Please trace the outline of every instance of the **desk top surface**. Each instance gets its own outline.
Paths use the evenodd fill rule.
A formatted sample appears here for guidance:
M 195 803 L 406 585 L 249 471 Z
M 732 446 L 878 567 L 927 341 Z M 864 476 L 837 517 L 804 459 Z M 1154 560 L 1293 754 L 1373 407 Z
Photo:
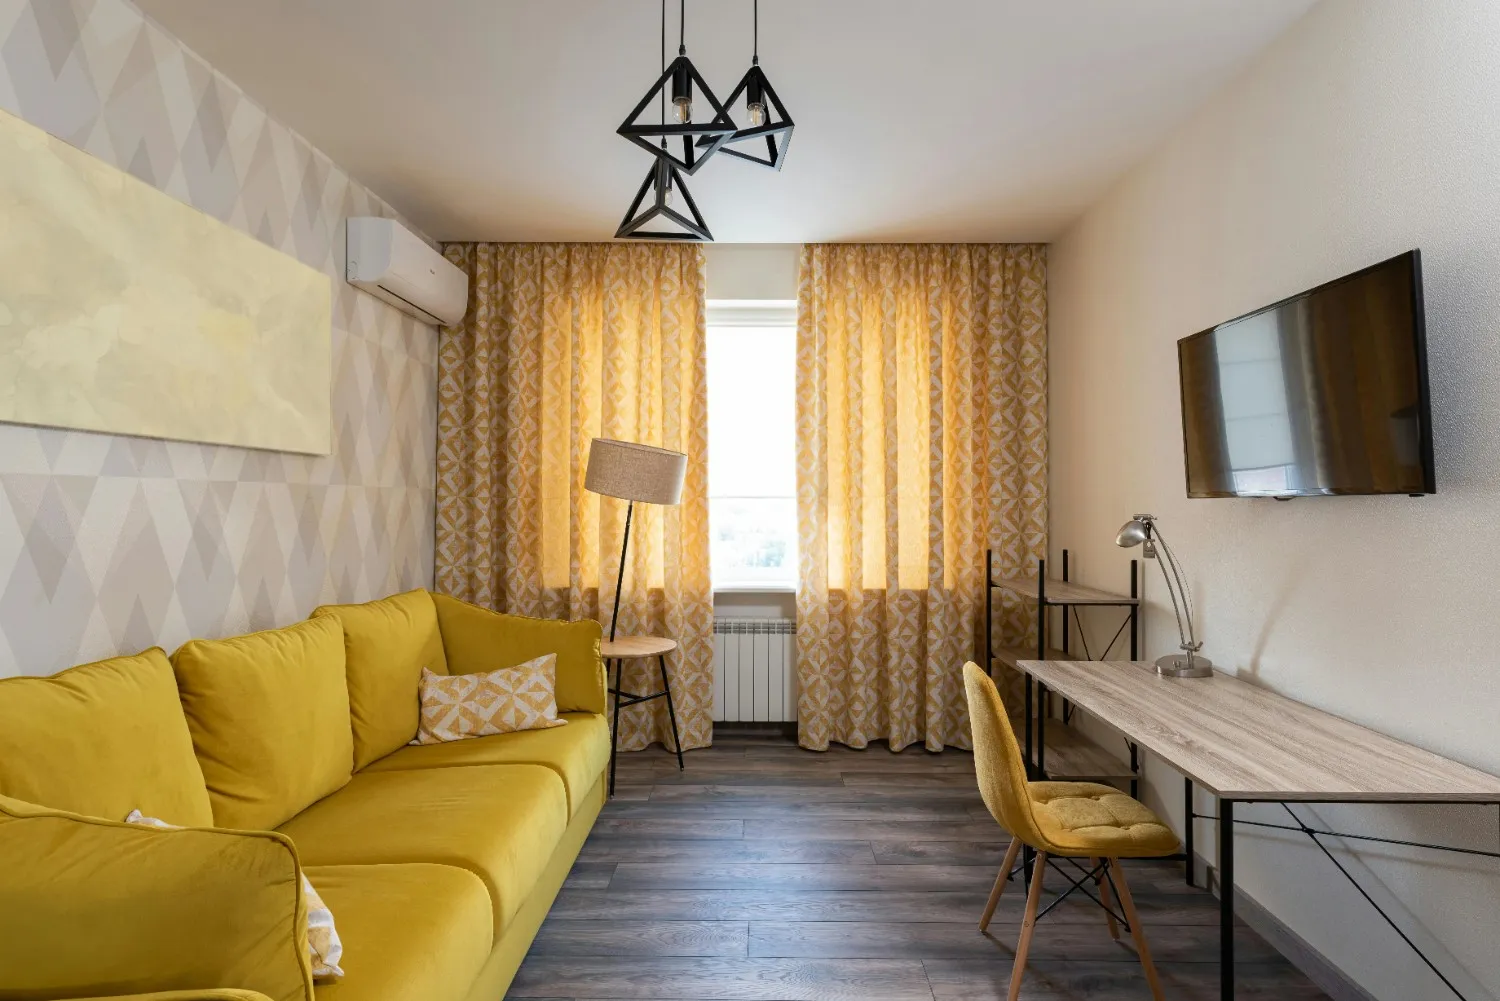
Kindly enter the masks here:
M 1026 661 L 1018 665 L 1053 691 L 1118 730 L 1200 784 L 1227 799 L 1324 802 L 1345 801 L 1436 801 L 1500 803 L 1499 778 L 1223 673 L 1201 679 L 1161 677 L 1148 662 Z

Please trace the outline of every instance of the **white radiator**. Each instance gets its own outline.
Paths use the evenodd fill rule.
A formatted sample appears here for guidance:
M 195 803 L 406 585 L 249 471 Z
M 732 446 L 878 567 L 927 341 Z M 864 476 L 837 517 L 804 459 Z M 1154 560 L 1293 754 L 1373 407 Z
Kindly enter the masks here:
M 713 720 L 727 722 L 791 722 L 796 720 L 797 690 L 795 663 L 795 620 L 778 618 L 717 618 L 714 623 L 715 653 Z

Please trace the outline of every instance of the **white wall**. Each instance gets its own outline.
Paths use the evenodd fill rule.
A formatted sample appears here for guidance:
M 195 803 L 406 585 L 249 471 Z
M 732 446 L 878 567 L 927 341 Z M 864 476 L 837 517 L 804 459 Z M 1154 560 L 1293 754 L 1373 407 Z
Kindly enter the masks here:
M 1324 0 L 1078 221 L 1053 247 L 1050 261 L 1052 546 L 1072 548 L 1079 579 L 1116 586 L 1130 555 L 1112 547 L 1113 532 L 1135 511 L 1155 512 L 1189 572 L 1209 653 L 1220 665 L 1276 690 L 1489 771 L 1500 772 L 1500 261 L 1500 4 L 1487 0 Z M 1177 338 L 1413 247 L 1423 251 L 1439 493 L 1432 497 L 1188 501 L 1185 497 L 1175 355 Z M 1396 1001 L 1451 997 L 1312 848 L 1244 832 L 1237 864 L 1242 887 L 1378 998 Z M 1429 944 L 1473 998 L 1500 993 L 1500 865 L 1367 846 L 1357 849 L 1355 871 Z M 1345 829 L 1496 849 L 1496 807 L 1317 809 L 1316 814 Z M 1147 651 L 1155 656 L 1176 645 L 1159 578 L 1148 579 Z M 1156 806 L 1179 818 L 1181 780 L 1158 765 L 1149 772 Z M 1211 854 L 1211 825 L 1202 824 L 1199 843 Z M 1277 808 L 1246 812 L 1272 820 Z
M 797 274 L 800 244 L 713 244 L 705 247 L 707 298 L 738 300 L 761 299 L 795 299 L 797 295 Z

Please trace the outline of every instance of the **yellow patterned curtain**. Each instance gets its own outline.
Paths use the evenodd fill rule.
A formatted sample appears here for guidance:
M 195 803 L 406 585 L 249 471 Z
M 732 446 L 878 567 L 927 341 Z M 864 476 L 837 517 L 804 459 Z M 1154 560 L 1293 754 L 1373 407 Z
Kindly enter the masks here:
M 984 550 L 994 548 L 999 574 L 1035 573 L 1035 560 L 1044 554 L 1046 525 L 1046 248 L 1033 245 L 812 245 L 801 251 L 798 323 L 797 442 L 800 567 L 798 597 L 799 740 L 805 748 L 826 749 L 831 740 L 859 748 L 882 737 L 895 750 L 921 740 L 929 750 L 971 746 L 961 674 L 962 662 L 977 656 L 983 628 Z M 1023 637 L 1030 627 L 1028 610 L 996 603 L 998 640 Z
M 626 512 L 626 502 L 587 493 L 583 487 L 589 443 L 596 435 L 684 451 L 690 460 L 680 506 L 637 505 L 620 614 L 619 633 L 660 635 L 678 640 L 679 650 L 669 658 L 678 723 L 684 748 L 711 743 L 712 602 L 707 519 L 704 257 L 692 244 L 456 244 L 445 247 L 445 256 L 469 275 L 470 309 L 460 325 L 442 331 L 439 366 L 436 587 L 445 593 L 504 612 L 535 616 L 598 619 L 608 628 Z M 664 700 L 622 710 L 620 746 L 629 750 L 671 740 Z M 659 690 L 654 663 L 627 662 L 623 687 L 636 692 Z

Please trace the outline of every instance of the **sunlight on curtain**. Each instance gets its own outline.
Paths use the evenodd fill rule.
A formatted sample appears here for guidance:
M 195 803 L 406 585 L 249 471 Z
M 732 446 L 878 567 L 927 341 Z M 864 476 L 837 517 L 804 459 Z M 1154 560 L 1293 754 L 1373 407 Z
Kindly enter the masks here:
M 960 671 L 965 660 L 979 657 L 985 549 L 995 549 L 998 574 L 1031 574 L 1046 548 L 1046 248 L 1032 245 L 814 245 L 802 249 L 798 327 L 798 501 L 800 564 L 798 603 L 799 738 L 803 746 L 824 750 L 831 740 L 857 747 L 883 737 L 896 749 L 920 740 L 930 749 L 971 746 Z M 997 603 L 998 640 L 1024 639 L 1031 625 L 1025 609 Z
M 444 254 L 471 277 L 470 310 L 462 323 L 441 332 L 439 379 L 436 589 L 503 612 L 536 616 L 598 619 L 608 628 L 627 504 L 583 490 L 589 443 L 594 436 L 634 441 L 682 451 L 690 458 L 680 506 L 637 505 L 620 613 L 620 634 L 657 634 L 678 640 L 680 650 L 669 659 L 683 747 L 707 746 L 711 741 L 713 647 L 707 516 L 707 438 L 703 253 L 692 244 L 454 244 Z M 665 705 L 661 700 L 621 712 L 621 748 L 671 741 Z M 623 686 L 632 692 L 657 690 L 654 663 L 628 662 Z

